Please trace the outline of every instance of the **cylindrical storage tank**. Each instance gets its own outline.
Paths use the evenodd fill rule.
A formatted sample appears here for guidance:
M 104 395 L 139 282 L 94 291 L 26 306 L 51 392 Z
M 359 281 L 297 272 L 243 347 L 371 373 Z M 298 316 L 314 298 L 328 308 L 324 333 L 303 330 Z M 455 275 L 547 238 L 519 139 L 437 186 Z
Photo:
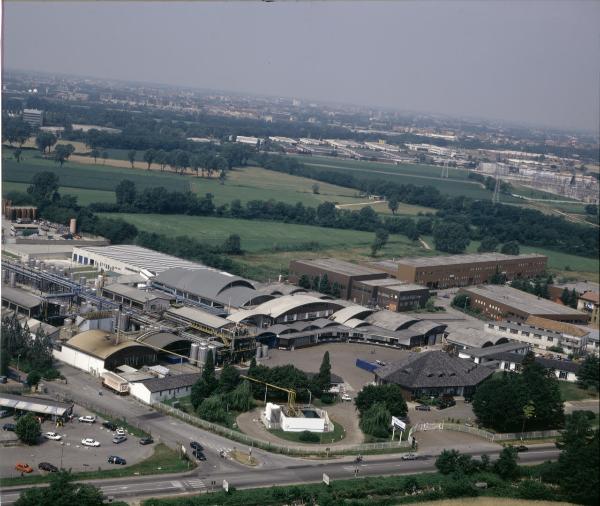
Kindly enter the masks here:
M 66 327 L 70 327 L 73 323 L 73 320 L 70 318 L 65 318 L 64 322 L 64 326 Z
M 38 259 L 35 259 L 35 266 L 36 268 L 40 268 L 40 263 L 42 262 Z
M 16 273 L 14 272 L 10 272 L 10 287 L 13 287 L 13 289 L 16 285 Z
M 209 344 L 207 353 L 212 353 L 213 357 L 213 362 L 217 363 L 216 362 L 216 348 L 214 345 L 210 345 Z
M 196 365 L 198 361 L 199 351 L 200 347 L 198 343 L 191 343 L 190 352 L 189 356 L 191 365 Z
M 76 234 L 77 228 L 77 221 L 75 218 L 71 218 L 70 221 L 69 230 L 71 234 Z
M 268 345 L 262 345 L 262 358 L 268 358 L 269 356 L 269 349 Z
M 98 275 L 96 282 L 96 286 L 98 289 L 102 289 L 104 285 L 104 278 L 102 274 Z
M 44 270 L 46 267 L 46 266 L 45 262 L 40 260 L 39 267 L 40 270 Z
M 205 346 L 200 346 L 198 352 L 197 363 L 198 361 L 197 365 L 202 366 L 206 363 L 207 354 L 209 349 Z
M 259 344 L 256 348 L 256 360 L 259 360 L 262 356 L 262 348 Z
M 130 316 L 128 314 L 122 313 L 121 313 L 119 317 L 119 330 L 123 331 L 127 331 L 129 327 L 130 320 Z
M 82 286 L 84 286 L 86 283 L 86 278 L 84 276 L 80 276 L 79 280 L 79 284 Z

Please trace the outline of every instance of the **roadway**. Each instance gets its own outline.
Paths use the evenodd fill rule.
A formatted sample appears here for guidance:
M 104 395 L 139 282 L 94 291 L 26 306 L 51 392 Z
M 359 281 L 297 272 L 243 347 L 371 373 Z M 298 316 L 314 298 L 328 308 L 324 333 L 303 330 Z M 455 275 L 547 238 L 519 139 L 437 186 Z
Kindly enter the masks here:
M 285 485 L 321 482 L 324 473 L 328 474 L 331 480 L 348 479 L 356 477 L 402 475 L 435 472 L 435 457 L 431 455 L 423 455 L 417 460 L 402 461 L 400 455 L 366 456 L 361 464 L 357 465 L 350 456 L 333 461 L 310 461 L 306 459 L 292 459 L 296 462 L 281 467 L 265 469 L 244 467 L 227 471 L 216 471 L 200 466 L 195 472 L 175 474 L 86 481 L 99 487 L 106 496 L 118 500 L 153 497 L 199 494 L 220 490 L 225 479 L 231 485 L 239 489 L 278 485 Z M 520 464 L 528 465 L 538 464 L 558 457 L 559 451 L 554 447 L 539 445 L 519 455 Z M 1 504 L 13 504 L 21 492 L 32 486 L 8 487 L 2 491 Z M 499 450 L 492 452 L 484 452 L 493 459 L 499 455 Z M 483 453 L 474 452 L 473 456 L 480 457 Z

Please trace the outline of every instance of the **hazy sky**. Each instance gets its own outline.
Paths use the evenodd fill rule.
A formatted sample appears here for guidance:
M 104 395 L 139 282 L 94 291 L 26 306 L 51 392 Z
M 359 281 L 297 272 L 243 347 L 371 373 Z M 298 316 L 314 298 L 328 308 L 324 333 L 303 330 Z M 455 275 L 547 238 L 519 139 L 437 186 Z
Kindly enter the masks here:
M 502 119 L 567 128 L 598 130 L 600 103 L 600 1 L 501 1 L 339 2 L 143 3 L 60 2 L 4 3 L 4 65 L 9 68 L 48 71 L 285 96 L 293 96 L 392 107 L 400 109 Z

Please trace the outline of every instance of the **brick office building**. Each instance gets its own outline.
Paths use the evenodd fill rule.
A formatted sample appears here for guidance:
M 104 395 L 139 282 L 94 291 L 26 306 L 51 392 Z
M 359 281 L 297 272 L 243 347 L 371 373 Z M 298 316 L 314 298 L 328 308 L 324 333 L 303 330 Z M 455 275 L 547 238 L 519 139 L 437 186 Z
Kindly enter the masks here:
M 426 286 L 431 289 L 440 289 L 488 283 L 497 272 L 505 275 L 508 280 L 533 277 L 546 272 L 547 256 L 537 254 L 507 255 L 496 253 L 483 253 L 479 254 L 455 255 L 428 257 L 411 257 L 394 260 L 386 260 L 369 263 L 370 267 L 387 273 L 402 281 Z
M 393 278 L 380 279 L 357 281 L 352 284 L 351 300 L 361 305 L 374 306 L 392 311 L 408 311 L 423 307 L 429 298 L 429 288 L 411 283 L 405 283 Z

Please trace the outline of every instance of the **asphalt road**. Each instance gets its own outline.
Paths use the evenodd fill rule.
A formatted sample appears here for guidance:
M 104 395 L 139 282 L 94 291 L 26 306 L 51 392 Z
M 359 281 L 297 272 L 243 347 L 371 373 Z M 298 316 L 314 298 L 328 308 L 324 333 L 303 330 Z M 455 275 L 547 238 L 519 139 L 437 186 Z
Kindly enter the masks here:
M 297 459 L 295 465 L 289 465 L 264 472 L 266 470 L 242 468 L 243 470 L 213 472 L 203 467 L 192 473 L 134 478 L 135 477 L 90 481 L 101 488 L 105 495 L 114 499 L 125 499 L 196 494 L 209 492 L 220 489 L 224 480 L 237 488 L 250 488 L 266 486 L 320 482 L 324 472 L 332 479 L 349 479 L 354 477 L 413 474 L 435 471 L 435 456 L 422 456 L 419 460 L 405 461 L 397 456 L 366 456 L 361 464 L 355 464 L 351 458 L 347 458 L 326 462 Z M 519 459 L 522 464 L 535 464 L 557 458 L 559 452 L 556 448 L 548 446 L 544 447 L 539 446 L 519 455 Z M 2 504 L 13 504 L 17 499 L 21 491 L 30 487 L 13 487 L 2 490 Z M 498 456 L 498 451 L 485 453 L 493 458 Z M 482 453 L 473 453 L 475 457 Z

